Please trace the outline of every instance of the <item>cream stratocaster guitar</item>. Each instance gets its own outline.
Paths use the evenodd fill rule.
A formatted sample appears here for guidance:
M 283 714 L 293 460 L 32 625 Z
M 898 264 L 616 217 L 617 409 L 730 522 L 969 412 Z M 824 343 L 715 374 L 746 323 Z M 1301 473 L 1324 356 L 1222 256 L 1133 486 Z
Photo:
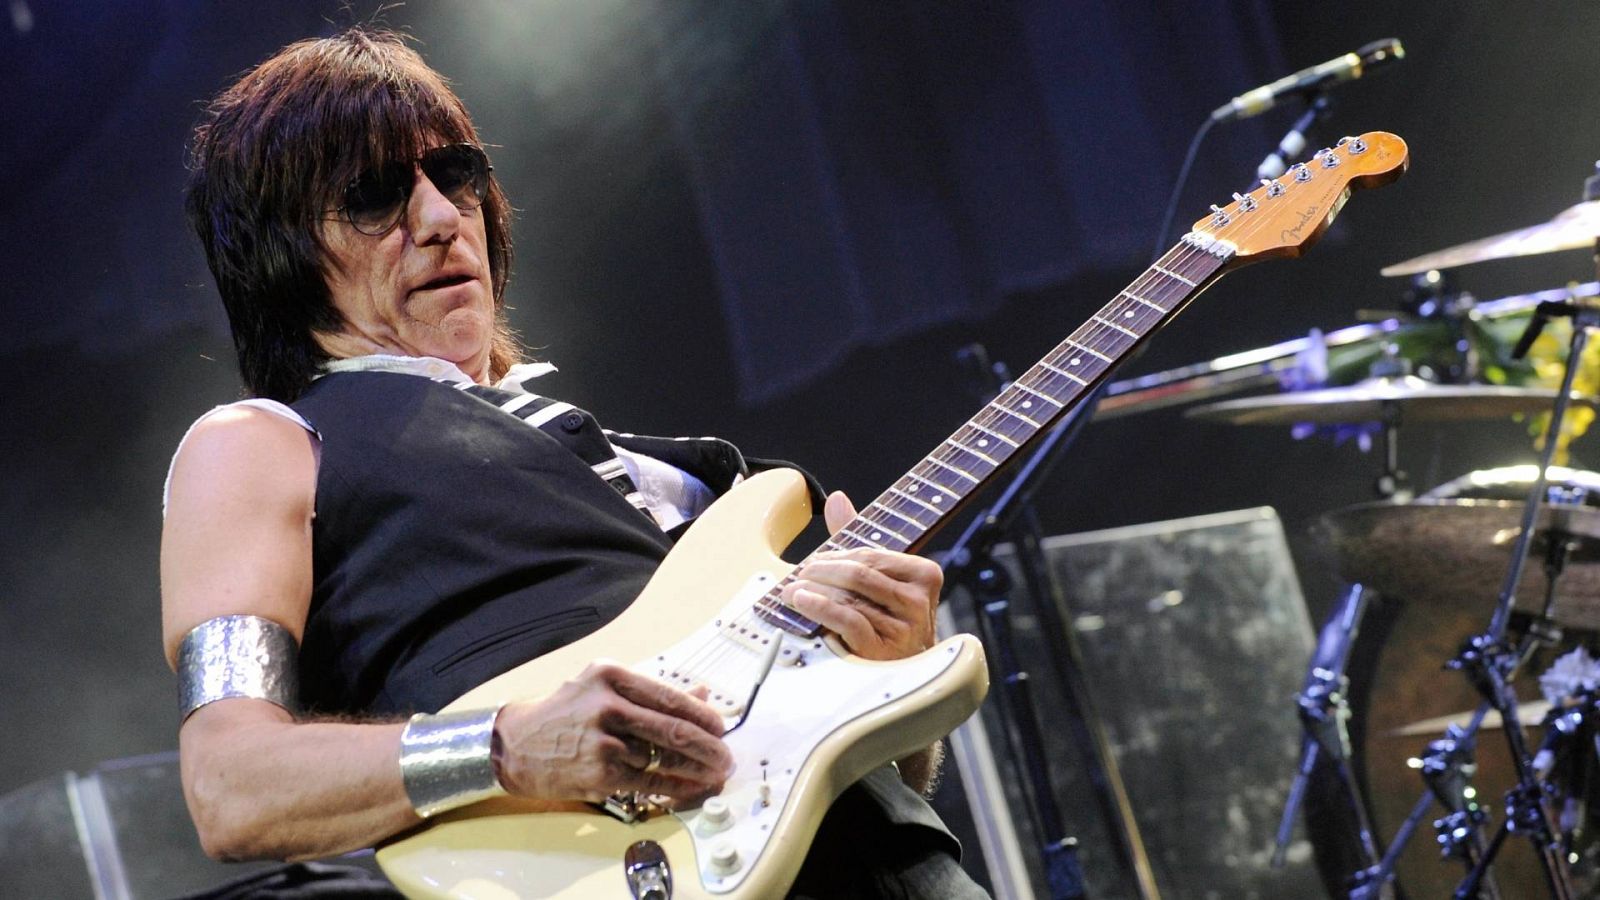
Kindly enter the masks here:
M 943 737 L 977 708 L 988 686 L 982 647 L 971 635 L 957 635 L 907 660 L 863 661 L 778 599 L 792 568 L 777 555 L 811 518 L 805 484 L 796 472 L 780 470 L 753 477 L 714 504 L 677 544 L 639 598 L 624 614 L 594 634 L 494 679 L 458 699 L 448 708 L 463 709 L 547 695 L 597 657 L 617 659 L 681 688 L 702 685 L 730 723 L 743 720 L 726 738 L 738 765 L 723 794 L 694 809 L 668 812 L 637 796 L 617 796 L 603 808 L 581 803 L 550 806 L 503 798 L 458 810 L 380 849 L 378 862 L 401 890 L 414 898 L 561 898 L 567 900 L 718 898 L 765 900 L 782 896 L 797 873 L 820 820 L 839 792 L 869 771 Z M 1203 219 L 1154 265 L 863 510 L 821 549 L 869 546 L 914 552 L 988 479 L 1109 375 L 1115 365 L 1226 271 L 1259 259 L 1298 255 L 1324 231 L 1353 190 L 1398 179 L 1407 166 L 1407 145 L 1394 135 L 1375 131 L 1340 144 Z

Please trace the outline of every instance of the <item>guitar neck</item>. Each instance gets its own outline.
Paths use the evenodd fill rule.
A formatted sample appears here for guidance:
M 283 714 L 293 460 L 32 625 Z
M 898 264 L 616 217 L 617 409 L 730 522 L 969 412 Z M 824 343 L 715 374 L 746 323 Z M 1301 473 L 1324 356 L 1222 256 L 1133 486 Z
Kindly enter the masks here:
M 1131 352 L 1229 268 L 1262 258 L 1298 256 L 1327 229 L 1354 189 L 1379 186 L 1401 177 L 1409 163 L 1406 142 L 1387 132 L 1368 132 L 1317 152 L 1310 161 L 1293 166 L 1282 180 L 1271 180 L 1224 207 L 1216 206 L 1175 246 L 1052 351 L 1010 385 L 835 534 L 816 552 L 867 547 L 914 553 L 1013 457 L 1019 454 L 1092 393 Z M 756 604 L 757 614 L 785 630 L 804 635 L 816 634 L 820 626 L 780 602 L 783 580 Z
M 1233 251 L 1229 244 L 1192 231 L 1053 350 L 1014 381 L 814 552 L 869 547 L 914 553 L 1013 457 L 1026 449 L 1081 403 L 1111 372 L 1153 333 L 1221 275 Z M 813 634 L 819 626 L 776 600 L 777 588 L 759 605 L 762 616 L 794 634 Z

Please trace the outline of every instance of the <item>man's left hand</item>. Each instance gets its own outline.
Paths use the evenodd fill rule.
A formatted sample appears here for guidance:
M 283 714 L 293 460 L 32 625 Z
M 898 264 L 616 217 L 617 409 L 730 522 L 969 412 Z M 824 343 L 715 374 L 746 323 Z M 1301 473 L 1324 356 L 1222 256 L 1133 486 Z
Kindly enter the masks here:
M 944 579 L 939 564 L 918 556 L 871 548 L 816 553 L 796 574 L 795 580 L 784 589 L 784 600 L 804 615 L 838 634 L 852 652 L 864 658 L 883 660 L 904 658 L 931 647 L 935 642 L 934 614 Z M 836 492 L 828 497 L 823 514 L 829 530 L 835 533 L 857 514 L 845 494 Z

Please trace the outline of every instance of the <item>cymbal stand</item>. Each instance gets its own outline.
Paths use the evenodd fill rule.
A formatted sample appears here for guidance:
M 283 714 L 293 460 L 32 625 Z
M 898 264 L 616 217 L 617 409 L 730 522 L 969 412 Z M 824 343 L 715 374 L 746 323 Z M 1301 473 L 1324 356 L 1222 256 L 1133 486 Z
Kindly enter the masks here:
M 1346 725 L 1350 714 L 1347 698 L 1348 680 L 1344 672 L 1370 597 L 1365 589 L 1358 584 L 1348 587 L 1342 605 L 1323 627 L 1304 688 L 1296 699 L 1299 716 L 1305 732 L 1300 761 L 1279 826 L 1271 862 L 1274 868 L 1282 868 L 1292 836 L 1294 823 L 1311 776 L 1321 757 L 1325 757 L 1333 764 L 1356 821 L 1366 870 L 1378 863 L 1378 853 L 1371 824 L 1350 765 L 1350 741 Z
M 1037 830 L 1052 900 L 1086 896 L 1074 838 L 1062 837 L 1062 818 L 1051 783 L 1040 725 L 1033 705 L 1028 673 L 1020 668 L 1009 623 L 1011 583 L 1006 571 L 990 553 L 997 541 L 1009 539 L 1027 585 L 1066 705 L 1068 730 L 1078 749 L 1115 854 L 1139 900 L 1159 900 L 1159 891 L 1106 730 L 1089 693 L 1085 662 L 1070 623 L 1071 608 L 1042 551 L 1040 526 L 1031 499 L 1046 475 L 1088 421 L 1099 395 L 1098 389 L 1060 424 L 1050 430 L 991 507 L 977 516 L 943 558 L 947 582 L 964 584 L 979 607 L 977 620 L 983 628 L 985 644 L 996 650 L 994 664 L 1002 667 L 994 681 L 1005 688 L 996 695 L 1010 726 L 1002 730 L 1017 757 Z M 962 359 L 1002 382 L 1009 381 L 1002 364 L 989 365 L 980 345 L 964 349 Z M 1004 384 L 984 388 L 998 391 Z
M 1470 639 L 1449 666 L 1464 672 L 1484 698 L 1470 723 L 1454 740 L 1469 750 L 1490 707 L 1499 712 L 1518 783 L 1506 796 L 1506 817 L 1453 896 L 1460 898 L 1475 897 L 1506 836 L 1515 831 L 1526 835 L 1533 843 L 1550 896 L 1559 900 L 1572 900 L 1572 879 L 1557 837 L 1560 831 L 1545 790 L 1528 753 L 1511 680 L 1537 647 L 1561 634 L 1551 618 L 1558 583 L 1571 539 L 1563 534 L 1552 535 L 1545 562 L 1549 583 L 1541 612 L 1514 649 L 1505 642 L 1517 588 L 1531 548 L 1534 530 L 1547 498 L 1547 474 L 1570 402 L 1573 382 L 1592 328 L 1600 326 L 1600 304 L 1580 298 L 1540 303 L 1516 351 L 1525 352 L 1546 322 L 1556 316 L 1572 317 L 1573 331 L 1562 383 L 1555 398 L 1536 477 L 1525 501 L 1521 526 L 1489 630 Z M 1370 880 L 1381 884 L 1391 878 L 1398 853 L 1433 798 L 1431 784 L 1400 832 Z M 1460 827 L 1476 833 L 1476 819 L 1445 817 L 1445 838 L 1452 839 Z
M 1524 832 L 1533 843 L 1552 897 L 1565 900 L 1573 895 L 1571 876 L 1557 836 L 1561 833 L 1545 787 L 1531 761 L 1518 715 L 1517 700 L 1508 683 L 1537 642 L 1559 634 L 1551 618 L 1556 593 L 1553 581 L 1536 624 L 1524 637 L 1523 646 L 1512 652 L 1505 643 L 1505 634 L 1515 602 L 1515 591 L 1528 555 L 1540 510 L 1547 499 L 1546 475 L 1556 447 L 1591 328 L 1600 327 L 1600 307 L 1591 301 L 1577 300 L 1540 303 L 1518 348 L 1526 349 L 1549 318 L 1560 316 L 1572 318 L 1572 334 L 1562 382 L 1553 405 L 1538 472 L 1525 504 L 1523 520 L 1501 595 L 1488 631 L 1470 640 L 1455 662 L 1500 713 L 1518 784 L 1507 795 L 1507 816 L 1501 830 Z M 1553 535 L 1546 558 L 1547 570 L 1558 576 L 1565 563 L 1568 535 Z M 1502 838 L 1497 834 L 1495 843 L 1457 891 L 1469 888 L 1491 862 Z

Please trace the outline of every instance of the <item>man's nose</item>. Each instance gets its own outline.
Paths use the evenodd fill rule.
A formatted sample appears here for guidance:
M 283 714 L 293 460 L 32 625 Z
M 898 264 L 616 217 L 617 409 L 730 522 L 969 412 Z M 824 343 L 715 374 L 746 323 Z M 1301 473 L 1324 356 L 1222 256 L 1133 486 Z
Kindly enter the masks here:
M 419 170 L 409 200 L 407 213 L 411 220 L 411 232 L 414 242 L 420 245 L 438 242 L 447 242 L 454 239 L 460 227 L 461 210 L 433 184 L 426 174 Z

